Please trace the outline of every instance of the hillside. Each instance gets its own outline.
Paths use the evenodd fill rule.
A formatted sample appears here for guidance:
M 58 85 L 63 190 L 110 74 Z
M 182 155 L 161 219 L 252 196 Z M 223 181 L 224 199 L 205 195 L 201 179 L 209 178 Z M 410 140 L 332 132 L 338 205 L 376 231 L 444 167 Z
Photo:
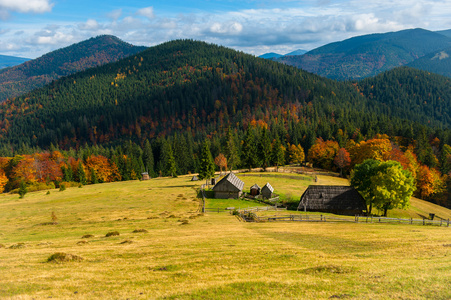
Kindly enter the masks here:
M 412 298 L 447 299 L 451 297 L 449 286 L 449 268 L 451 261 L 449 236 L 451 227 L 443 227 L 414 225 L 318 222 L 285 222 L 245 223 L 228 213 L 200 213 L 196 190 L 200 184 L 191 182 L 187 175 L 177 178 L 160 178 L 147 181 L 130 181 L 87 186 L 59 191 L 29 193 L 22 200 L 16 195 L 0 195 L 0 260 L 2 264 L 0 298 L 115 299 L 119 298 L 150 299 L 318 299 L 345 298 L 349 299 Z M 56 253 L 67 254 L 67 261 L 47 261 Z M 287 180 L 286 187 L 297 186 L 299 180 Z M 241 207 L 254 206 L 251 202 L 241 200 Z M 216 199 L 208 199 L 207 207 L 216 205 Z M 107 237 L 107 233 L 116 231 L 119 235 Z M 285 192 L 281 186 L 273 185 L 277 191 Z M 52 212 L 56 218 L 56 224 L 52 223 Z M 418 207 L 412 202 L 412 212 Z
M 26 58 L 10 56 L 2 55 L 0 55 L 0 69 L 3 69 L 8 67 L 12 67 L 23 63 L 30 60 L 31 59 Z
M 392 68 L 405 65 L 432 52 L 438 51 L 447 48 L 451 46 L 451 38 L 439 33 L 432 32 L 422 29 L 411 29 L 395 32 L 366 35 L 352 38 L 339 42 L 332 43 L 313 50 L 301 56 L 289 56 L 278 59 L 280 62 L 300 68 L 305 70 L 328 78 L 341 80 L 354 79 L 359 79 L 376 75 Z
M 417 121 L 429 126 L 441 126 L 442 118 L 426 119 L 421 113 L 409 115 L 410 121 L 404 121 L 405 113 L 396 111 L 396 106 L 382 113 L 378 104 L 368 100 L 352 85 L 321 78 L 298 69 L 221 47 L 200 42 L 184 40 L 165 43 L 118 62 L 72 75 L 17 99 L 3 103 L 0 112 L 0 141 L 13 147 L 20 145 L 38 145 L 46 149 L 50 144 L 59 145 L 62 149 L 77 148 L 86 143 L 93 145 L 100 144 L 106 146 L 128 139 L 141 142 L 159 136 L 172 135 L 177 132 L 188 133 L 197 139 L 217 133 L 222 137 L 230 126 L 242 133 L 251 121 L 269 125 L 271 136 L 287 136 L 290 143 L 301 144 L 307 150 L 318 136 L 327 139 L 335 138 L 340 131 L 350 137 L 356 132 L 370 137 L 379 132 L 402 136 L 408 127 L 415 132 L 420 128 L 411 121 Z
M 412 62 L 407 65 L 407 66 L 418 69 L 450 77 L 451 77 L 451 57 L 450 59 L 451 51 L 451 47 L 442 50 L 431 53 Z
M 43 86 L 63 76 L 69 75 L 83 70 L 119 60 L 120 59 L 137 53 L 147 48 L 139 47 L 128 44 L 113 36 L 104 35 L 94 38 L 51 52 L 33 60 L 28 61 L 11 68 L 0 70 L 0 103 L 8 98 L 15 97 L 32 90 Z
M 404 115 L 407 119 L 417 119 L 426 124 L 436 120 L 440 122 L 444 128 L 450 128 L 451 124 L 451 79 L 446 77 L 415 69 L 406 67 L 401 67 L 386 72 L 372 78 L 365 79 L 357 83 L 359 90 L 372 102 L 379 108 L 379 113 L 384 114 Z

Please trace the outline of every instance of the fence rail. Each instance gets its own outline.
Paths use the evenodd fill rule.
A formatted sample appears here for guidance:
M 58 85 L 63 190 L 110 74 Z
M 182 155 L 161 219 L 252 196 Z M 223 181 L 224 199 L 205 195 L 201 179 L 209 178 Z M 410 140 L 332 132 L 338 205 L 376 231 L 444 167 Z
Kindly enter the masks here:
M 394 218 L 363 216 L 347 217 L 349 218 L 335 216 L 298 214 L 282 215 L 272 215 L 260 216 L 255 213 L 259 211 L 264 211 L 264 209 L 256 210 L 251 210 L 247 209 L 239 212 L 242 218 L 247 221 L 260 222 L 275 222 L 279 221 L 298 222 L 338 222 L 361 223 L 394 223 L 414 225 L 424 225 L 443 226 L 450 227 L 451 221 L 443 219 L 438 220 L 422 219 L 412 219 Z M 275 210 L 274 208 L 266 210 Z M 283 209 L 277 208 L 278 211 Z

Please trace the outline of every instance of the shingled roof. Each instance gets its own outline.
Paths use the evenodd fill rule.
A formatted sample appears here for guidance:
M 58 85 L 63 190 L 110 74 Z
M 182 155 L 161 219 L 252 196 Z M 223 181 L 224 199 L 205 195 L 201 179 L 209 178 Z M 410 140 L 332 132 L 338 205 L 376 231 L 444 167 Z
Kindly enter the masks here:
M 301 197 L 301 200 L 298 207 L 299 210 L 341 213 L 362 213 L 367 209 L 365 201 L 358 191 L 351 186 L 318 186 L 310 185 Z
M 238 191 L 242 191 L 244 186 L 244 182 L 240 179 L 232 172 L 228 174 L 218 182 L 216 184 L 213 188 L 213 191 L 223 191 L 221 187 L 227 187 L 228 190 Z

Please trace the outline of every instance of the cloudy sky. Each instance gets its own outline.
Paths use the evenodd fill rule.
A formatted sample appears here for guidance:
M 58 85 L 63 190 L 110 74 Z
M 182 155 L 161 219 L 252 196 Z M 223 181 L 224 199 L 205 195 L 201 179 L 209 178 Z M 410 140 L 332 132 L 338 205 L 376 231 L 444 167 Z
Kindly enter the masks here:
M 142 1 L 134 0 L 0 0 L 0 54 L 34 58 L 56 49 L 102 34 L 110 34 L 115 35 L 127 42 L 137 45 L 152 46 L 173 39 L 188 38 L 216 43 L 257 55 L 269 52 L 287 53 L 297 49 L 310 50 L 321 45 L 359 35 L 392 31 L 419 27 L 431 30 L 451 29 L 451 0 L 304 0 L 300 1 L 282 0 L 152 0 Z

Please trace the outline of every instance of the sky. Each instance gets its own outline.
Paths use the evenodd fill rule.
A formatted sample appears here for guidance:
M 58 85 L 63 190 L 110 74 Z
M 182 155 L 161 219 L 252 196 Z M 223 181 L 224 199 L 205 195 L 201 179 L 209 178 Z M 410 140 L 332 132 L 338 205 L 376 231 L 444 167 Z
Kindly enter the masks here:
M 103 34 L 114 35 L 127 42 L 135 45 L 152 46 L 174 39 L 193 39 L 222 45 L 248 53 L 258 55 L 269 52 L 285 54 L 298 49 L 310 50 L 328 43 L 339 41 L 355 36 L 414 28 L 422 28 L 434 31 L 451 29 L 451 0 L 306 0 L 302 1 L 280 0 L 184 0 L 149 0 L 145 1 L 133 0 L 0 0 L 0 54 L 31 58 L 36 58 L 49 52 Z

